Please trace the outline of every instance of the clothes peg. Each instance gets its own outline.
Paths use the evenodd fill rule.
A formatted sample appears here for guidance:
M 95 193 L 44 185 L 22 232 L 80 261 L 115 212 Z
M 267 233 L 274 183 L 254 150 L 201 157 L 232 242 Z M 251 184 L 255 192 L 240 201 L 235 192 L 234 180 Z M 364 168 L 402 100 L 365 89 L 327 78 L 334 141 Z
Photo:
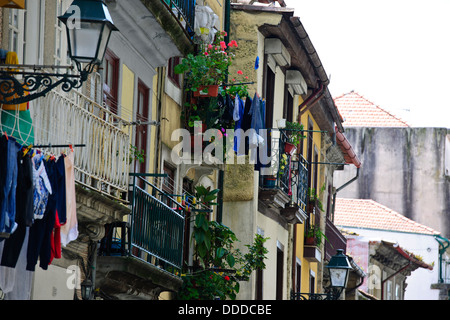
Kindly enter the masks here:
M 23 150 L 23 156 L 25 156 L 31 149 L 33 145 L 31 144 Z

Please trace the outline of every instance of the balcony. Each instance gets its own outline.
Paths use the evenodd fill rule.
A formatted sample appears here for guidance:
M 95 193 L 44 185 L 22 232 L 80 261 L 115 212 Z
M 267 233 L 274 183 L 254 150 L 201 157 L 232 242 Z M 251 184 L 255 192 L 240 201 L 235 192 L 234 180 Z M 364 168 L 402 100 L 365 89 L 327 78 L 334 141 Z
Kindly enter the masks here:
M 133 180 L 131 187 L 131 198 L 132 210 L 130 223 L 122 222 L 113 223 L 106 226 L 105 236 L 102 240 L 97 261 L 97 284 L 102 293 L 107 297 L 113 297 L 121 299 L 157 299 L 160 291 L 177 291 L 182 282 L 179 276 L 183 261 L 183 247 L 185 243 L 185 214 L 183 205 L 144 178 L 146 174 L 132 174 Z
M 192 35 L 194 33 L 195 11 L 195 0 L 161 0 L 162 3 L 165 4 L 168 9 L 184 28 L 188 34 Z
M 303 255 L 305 259 L 311 262 L 322 262 L 322 252 L 320 248 L 324 240 L 323 234 L 320 229 L 320 212 L 315 203 L 310 201 L 308 204 L 308 217 L 305 223 L 304 255 Z
M 130 144 L 130 134 L 131 126 L 125 126 L 127 122 L 77 91 L 73 91 L 69 94 L 63 93 L 53 90 L 44 97 L 36 100 L 36 104 L 32 109 L 32 115 L 35 138 L 35 145 L 45 145 L 50 147 L 44 149 L 55 154 L 69 150 L 66 148 L 55 148 L 51 145 L 84 144 L 85 147 L 76 148 L 74 155 L 75 179 L 78 185 L 88 188 L 115 200 L 126 202 L 128 187 Z
M 279 130 L 272 130 L 271 134 L 272 136 L 271 152 L 272 156 L 272 167 L 275 168 L 273 176 L 264 176 L 262 184 L 259 193 L 259 199 L 269 206 L 280 210 L 280 214 L 290 223 L 303 223 L 307 218 L 307 197 L 308 183 L 307 179 L 308 175 L 307 162 L 301 154 L 297 154 L 288 150 L 290 130 L 281 129 Z

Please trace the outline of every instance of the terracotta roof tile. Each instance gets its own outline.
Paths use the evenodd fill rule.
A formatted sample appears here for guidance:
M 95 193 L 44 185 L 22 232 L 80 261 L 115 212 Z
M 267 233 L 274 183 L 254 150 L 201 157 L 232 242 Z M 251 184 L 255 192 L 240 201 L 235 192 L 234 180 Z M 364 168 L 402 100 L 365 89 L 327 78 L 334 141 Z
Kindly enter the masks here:
M 371 127 L 409 127 L 409 125 L 398 117 L 381 108 L 354 91 L 335 98 L 334 99 L 335 104 L 344 121 L 344 125 L 348 127 L 356 126 Z
M 434 235 L 440 233 L 427 226 L 422 225 L 379 203 L 369 199 L 351 199 L 337 198 L 336 201 L 334 224 L 341 227 L 351 227 L 375 229 L 393 231 Z

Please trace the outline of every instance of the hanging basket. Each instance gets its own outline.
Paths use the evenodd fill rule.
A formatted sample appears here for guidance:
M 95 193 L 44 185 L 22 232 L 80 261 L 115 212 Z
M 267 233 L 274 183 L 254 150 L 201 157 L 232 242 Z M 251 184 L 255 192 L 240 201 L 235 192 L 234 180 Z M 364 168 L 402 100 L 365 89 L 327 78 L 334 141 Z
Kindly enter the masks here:
M 194 92 L 194 97 L 216 97 L 218 96 L 218 92 L 219 86 L 217 85 L 211 85 L 207 86 L 200 86 L 197 91 Z
M 294 144 L 287 142 L 286 141 L 284 148 L 284 149 L 286 153 L 291 155 L 292 156 L 294 154 L 296 150 L 296 146 Z

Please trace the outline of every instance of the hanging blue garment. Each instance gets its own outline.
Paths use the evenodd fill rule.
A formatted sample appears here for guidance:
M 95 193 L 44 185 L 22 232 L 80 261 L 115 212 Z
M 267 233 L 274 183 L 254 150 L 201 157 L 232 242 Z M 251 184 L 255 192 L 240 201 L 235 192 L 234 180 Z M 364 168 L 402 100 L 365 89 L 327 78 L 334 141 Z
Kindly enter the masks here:
M 235 122 L 235 126 L 234 131 L 235 129 L 234 142 L 234 151 L 238 154 L 236 155 L 241 155 L 245 154 L 245 148 L 241 148 L 244 150 L 240 150 L 241 146 L 242 143 L 243 146 L 243 140 L 245 136 L 244 131 L 242 127 L 244 119 L 244 101 L 238 96 L 240 95 L 236 95 L 235 102 L 235 108 L 233 114 L 233 118 Z
M 4 151 L 6 151 L 4 162 L 5 166 L 2 179 L 2 191 L 2 201 L 0 205 L 0 232 L 10 234 L 14 232 L 17 227 L 17 223 L 15 222 L 16 208 L 16 198 L 17 176 L 18 169 L 17 166 L 17 155 L 21 147 L 13 137 L 8 137 L 6 141 L 3 140 L 4 146 Z M 6 139 L 4 135 L 2 139 Z

